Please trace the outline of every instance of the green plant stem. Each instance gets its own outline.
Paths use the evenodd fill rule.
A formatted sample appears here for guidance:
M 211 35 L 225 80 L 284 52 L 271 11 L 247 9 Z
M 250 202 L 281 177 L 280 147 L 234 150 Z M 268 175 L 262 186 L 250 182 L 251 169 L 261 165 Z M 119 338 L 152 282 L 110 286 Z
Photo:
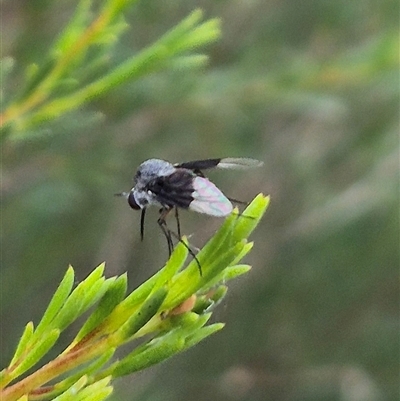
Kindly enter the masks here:
M 62 355 L 50 362 L 17 383 L 7 388 L 2 392 L 1 401 L 13 401 L 18 399 L 25 394 L 29 394 L 31 391 L 40 387 L 44 384 L 66 372 L 107 352 L 112 348 L 118 344 L 119 337 L 113 336 L 109 336 L 102 339 L 93 344 L 72 351 L 67 354 Z

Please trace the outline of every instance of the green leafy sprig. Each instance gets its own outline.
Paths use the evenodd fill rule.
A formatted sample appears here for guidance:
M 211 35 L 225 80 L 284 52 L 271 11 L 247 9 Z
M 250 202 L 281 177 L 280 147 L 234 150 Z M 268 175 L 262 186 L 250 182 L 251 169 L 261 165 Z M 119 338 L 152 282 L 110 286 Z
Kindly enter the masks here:
M 4 401 L 52 399 L 57 400 L 104 400 L 112 391 L 112 379 L 145 369 L 191 347 L 222 328 L 224 323 L 207 324 L 212 314 L 212 307 L 222 299 L 227 291 L 226 281 L 248 272 L 251 266 L 239 263 L 254 245 L 246 240 L 259 222 L 268 207 L 269 197 L 259 194 L 240 215 L 236 209 L 224 222 L 217 232 L 196 256 L 204 273 L 200 276 L 196 260 L 192 260 L 184 267 L 188 254 L 187 246 L 179 243 L 164 267 L 127 296 L 127 274 L 110 278 L 104 278 L 104 264 L 100 265 L 83 281 L 73 289 L 75 279 L 73 267 L 69 267 L 36 329 L 31 321 L 27 324 L 10 363 L 0 374 L 0 399 Z M 86 312 L 90 314 L 71 343 L 62 353 L 47 363 L 41 365 L 42 358 L 53 348 L 63 331 Z M 121 359 L 113 359 L 116 348 L 136 340 L 128 354 Z

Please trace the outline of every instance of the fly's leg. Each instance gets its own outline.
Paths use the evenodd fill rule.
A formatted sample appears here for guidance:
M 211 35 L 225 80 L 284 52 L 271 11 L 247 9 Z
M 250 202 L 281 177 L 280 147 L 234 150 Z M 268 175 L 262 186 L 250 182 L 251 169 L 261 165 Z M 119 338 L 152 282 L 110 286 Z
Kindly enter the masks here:
M 177 225 L 177 233 L 180 240 L 181 237 L 180 222 L 179 218 L 178 209 L 179 208 L 175 207 L 175 217 Z
M 202 269 L 199 261 L 196 256 L 196 255 L 190 247 L 190 246 L 185 243 L 177 234 L 167 228 L 171 237 L 171 235 L 173 236 L 186 247 L 189 253 L 193 258 L 195 260 L 199 270 L 200 276 L 202 276 Z
M 160 216 L 157 222 L 159 226 L 164 234 L 167 240 L 169 255 L 170 256 L 171 256 L 173 249 L 173 244 L 171 236 L 171 231 L 168 229 L 165 218 L 171 210 L 172 209 L 162 208 L 160 212 Z
M 202 277 L 202 269 L 200 263 L 192 249 L 181 239 L 180 232 L 180 227 L 178 213 L 177 208 L 175 208 L 175 215 L 177 222 L 178 234 L 175 233 L 168 228 L 165 218 L 172 209 L 173 208 L 164 208 L 160 210 L 160 217 L 157 221 L 167 240 L 169 252 L 169 256 L 171 256 L 173 248 L 172 236 L 184 245 L 187 249 L 189 253 L 197 263 L 200 274 Z

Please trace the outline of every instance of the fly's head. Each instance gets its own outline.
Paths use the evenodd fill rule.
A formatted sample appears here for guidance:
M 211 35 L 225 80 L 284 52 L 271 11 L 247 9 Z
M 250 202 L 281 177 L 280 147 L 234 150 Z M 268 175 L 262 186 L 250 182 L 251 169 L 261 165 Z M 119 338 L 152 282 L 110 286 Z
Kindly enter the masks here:
M 168 176 L 177 170 L 171 163 L 158 159 L 149 159 L 142 163 L 139 167 L 134 177 L 134 186 L 130 192 L 128 198 L 128 202 L 131 207 L 136 210 L 142 209 L 150 205 L 159 205 L 157 198 L 152 189 L 156 185 L 162 183 L 164 177 Z

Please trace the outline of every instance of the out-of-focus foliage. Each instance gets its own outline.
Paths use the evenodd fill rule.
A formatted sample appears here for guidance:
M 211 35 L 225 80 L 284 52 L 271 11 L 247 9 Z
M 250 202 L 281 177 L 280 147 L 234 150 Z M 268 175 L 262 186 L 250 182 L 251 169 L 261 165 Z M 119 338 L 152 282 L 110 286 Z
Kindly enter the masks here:
M 207 17 L 222 17 L 223 38 L 206 50 L 211 56 L 210 65 L 201 71 L 162 72 L 124 85 L 91 104 L 39 128 L 46 134 L 28 142 L 2 144 L 2 187 L 1 330 L 4 362 L 9 358 L 21 329 L 30 319 L 38 318 L 69 262 L 74 265 L 81 279 L 97 264 L 106 259 L 110 275 L 127 271 L 134 286 L 150 275 L 167 258 L 167 248 L 155 222 L 157 211 L 148 215 L 145 241 L 140 244 L 138 216 L 120 199 L 112 198 L 115 192 L 129 189 L 135 168 L 143 160 L 153 156 L 175 161 L 224 156 L 249 156 L 265 161 L 263 169 L 249 173 L 213 173 L 212 178 L 231 197 L 247 200 L 260 191 L 272 195 L 270 211 L 254 239 L 260 245 L 249 260 L 255 269 L 232 291 L 225 304 L 226 330 L 179 358 L 121 383 L 115 399 L 213 400 L 397 400 L 399 396 L 399 319 L 399 214 L 398 145 L 399 117 L 399 6 L 397 1 L 224 1 L 200 3 Z M 7 95 L 19 91 L 25 66 L 40 61 L 75 8 L 76 2 L 32 1 L 5 1 L 2 6 L 2 58 L 7 57 L 4 66 L 15 63 L 1 87 Z M 188 1 L 164 2 L 140 1 L 126 18 L 129 28 L 114 48 L 115 61 L 124 60 L 161 36 L 200 4 Z M 191 243 L 201 245 L 220 223 L 211 218 L 188 213 L 181 216 L 183 232 L 192 234 Z
M 2 135 L 6 134 L 8 140 L 27 140 L 39 134 L 32 131 L 36 126 L 59 118 L 64 114 L 77 109 L 89 101 L 105 95 L 110 91 L 127 82 L 131 82 L 157 71 L 164 70 L 169 66 L 181 69 L 185 67 L 200 67 L 207 59 L 206 55 L 187 54 L 202 45 L 210 43 L 219 36 L 219 21 L 215 19 L 200 23 L 202 16 L 200 9 L 195 11 L 152 44 L 115 66 L 106 65 L 109 59 L 113 60 L 111 53 L 114 44 L 126 27 L 122 11 L 136 0 L 108 0 L 92 18 L 92 0 L 80 0 L 69 22 L 52 45 L 41 64 L 31 63 L 25 70 L 25 79 L 22 83 L 22 89 L 17 95 L 13 94 L 10 101 L 4 95 L 6 104 L 0 116 L 0 126 Z M 11 68 L 10 59 L 6 59 L 4 74 Z

